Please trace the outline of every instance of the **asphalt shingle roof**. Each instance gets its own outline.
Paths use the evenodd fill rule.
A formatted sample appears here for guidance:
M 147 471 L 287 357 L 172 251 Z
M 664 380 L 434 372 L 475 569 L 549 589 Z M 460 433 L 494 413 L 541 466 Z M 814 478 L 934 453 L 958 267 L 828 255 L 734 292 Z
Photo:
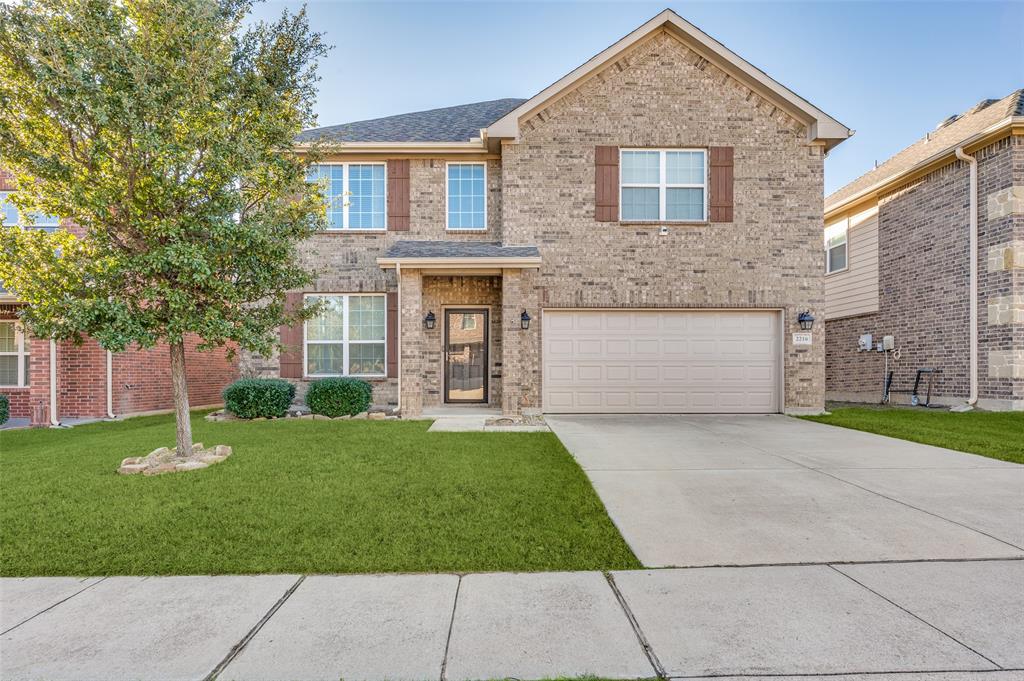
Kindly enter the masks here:
M 417 112 L 306 130 L 299 134 L 296 139 L 300 144 L 316 141 L 329 142 L 463 142 L 479 136 L 479 131 L 493 123 L 527 100 L 507 98 Z
M 539 257 L 540 253 L 536 246 L 505 246 L 499 242 L 459 241 L 423 241 L 405 240 L 394 243 L 385 254 L 384 258 L 480 258 Z
M 954 147 L 962 142 L 1010 116 L 1024 116 L 1024 89 L 1020 89 L 999 100 L 983 100 L 964 113 L 938 128 L 867 173 L 828 196 L 825 201 L 826 210 L 830 210 L 862 191 L 879 183 L 908 171 L 918 163 L 936 154 Z

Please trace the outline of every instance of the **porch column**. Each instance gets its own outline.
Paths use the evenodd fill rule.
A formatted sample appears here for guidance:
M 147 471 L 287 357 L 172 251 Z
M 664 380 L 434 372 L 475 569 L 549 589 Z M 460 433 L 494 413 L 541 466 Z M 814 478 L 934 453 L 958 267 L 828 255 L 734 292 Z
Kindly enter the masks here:
M 400 294 L 401 341 L 398 349 L 401 359 L 401 414 L 403 418 L 417 418 L 422 414 L 423 402 L 423 379 L 425 368 L 425 343 L 423 323 L 424 312 L 422 308 L 422 271 L 401 269 Z
M 517 416 L 521 413 L 522 388 L 524 378 L 523 353 L 523 331 L 520 325 L 520 315 L 523 309 L 522 298 L 522 269 L 503 269 L 502 274 L 502 411 L 504 416 Z

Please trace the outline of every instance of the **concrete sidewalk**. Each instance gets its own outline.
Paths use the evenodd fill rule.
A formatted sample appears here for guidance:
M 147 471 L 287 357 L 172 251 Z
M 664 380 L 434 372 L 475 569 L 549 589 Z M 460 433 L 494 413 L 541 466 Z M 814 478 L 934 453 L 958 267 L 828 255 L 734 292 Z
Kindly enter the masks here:
M 977 561 L 668 569 L 622 572 L 438 575 L 413 575 L 42 578 L 0 579 L 0 678 L 61 680 L 290 679 L 533 679 L 590 674 L 611 678 L 803 675 L 869 674 L 869 680 L 938 681 L 1024 679 L 1024 560 Z

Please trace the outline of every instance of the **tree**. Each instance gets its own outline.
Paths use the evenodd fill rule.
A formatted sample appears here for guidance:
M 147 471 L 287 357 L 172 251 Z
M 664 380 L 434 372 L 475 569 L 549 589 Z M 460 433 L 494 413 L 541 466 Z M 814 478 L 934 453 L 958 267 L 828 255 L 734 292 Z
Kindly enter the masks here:
M 306 183 L 306 160 L 291 152 L 295 135 L 313 122 L 317 60 L 327 51 L 320 34 L 311 32 L 305 12 L 285 13 L 275 22 L 244 25 L 250 0 L 28 0 L 0 9 L 0 166 L 14 173 L 17 190 L 12 199 L 24 216 L 34 210 L 67 218 L 80 227 L 81 236 L 7 227 L 0 229 L 0 280 L 27 303 L 20 318 L 35 335 L 80 341 L 87 334 L 111 351 L 166 342 L 170 353 L 179 456 L 189 453 L 192 445 L 185 367 L 185 338 L 194 333 L 201 339 L 200 349 L 235 345 L 265 354 L 274 348 L 276 327 L 308 317 L 312 310 L 285 311 L 285 292 L 308 283 L 312 275 L 298 264 L 296 244 L 324 225 L 324 208 L 318 189 Z

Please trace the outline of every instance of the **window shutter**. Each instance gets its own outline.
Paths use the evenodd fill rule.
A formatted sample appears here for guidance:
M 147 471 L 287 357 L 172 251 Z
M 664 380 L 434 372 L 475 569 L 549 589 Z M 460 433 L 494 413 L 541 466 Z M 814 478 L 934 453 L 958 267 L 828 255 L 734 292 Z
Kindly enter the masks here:
M 709 218 L 710 222 L 733 222 L 734 208 L 733 186 L 734 180 L 733 147 L 710 147 L 710 213 Z
M 388 160 L 387 165 L 387 227 L 389 231 L 408 231 L 410 227 L 410 197 L 409 174 L 409 160 Z
M 595 146 L 595 221 L 619 221 L 619 148 L 615 146 Z
M 280 341 L 283 346 L 280 353 L 280 378 L 302 378 L 303 372 L 302 362 L 303 356 L 303 324 L 300 322 L 292 326 L 285 325 L 279 326 Z M 303 292 L 287 292 L 285 302 L 285 313 L 291 314 L 301 309 L 303 305 Z
M 398 308 L 397 310 L 398 297 L 397 292 L 388 292 L 386 298 L 386 355 L 387 377 L 392 378 L 397 377 L 398 373 L 398 352 L 397 329 Z

